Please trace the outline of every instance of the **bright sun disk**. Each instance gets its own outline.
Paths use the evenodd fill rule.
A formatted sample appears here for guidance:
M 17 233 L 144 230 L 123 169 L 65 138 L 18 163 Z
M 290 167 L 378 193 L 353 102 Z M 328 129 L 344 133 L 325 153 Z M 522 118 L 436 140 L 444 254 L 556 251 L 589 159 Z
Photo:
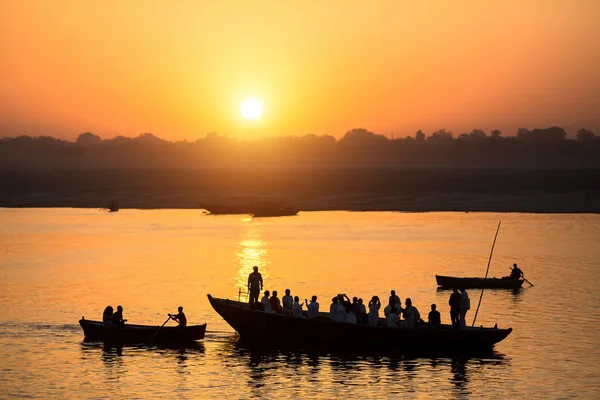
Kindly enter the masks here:
M 248 98 L 241 103 L 240 110 L 241 113 L 244 118 L 252 120 L 256 119 L 262 115 L 263 108 L 262 103 L 258 100 L 254 98 Z

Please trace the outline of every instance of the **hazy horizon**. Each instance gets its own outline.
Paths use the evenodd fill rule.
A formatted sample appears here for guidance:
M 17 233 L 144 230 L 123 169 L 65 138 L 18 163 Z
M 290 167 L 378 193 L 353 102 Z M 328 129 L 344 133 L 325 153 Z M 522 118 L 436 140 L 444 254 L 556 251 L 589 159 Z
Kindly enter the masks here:
M 596 20 L 600 12 L 600 2 L 594 0 L 506 2 L 484 3 L 473 1 L 419 3 L 384 1 L 373 4 L 337 1 L 293 6 L 272 1 L 240 2 L 233 5 L 210 1 L 148 4 L 140 1 L 103 5 L 65 1 L 7 1 L 0 3 L 0 54 L 3 60 L 0 84 L 0 135 L 45 135 L 71 140 L 87 130 L 105 138 L 121 136 L 134 137 L 147 131 L 167 140 L 191 140 L 212 131 L 240 139 L 307 134 L 340 136 L 358 126 L 386 136 L 405 137 L 420 129 L 427 133 L 443 128 L 455 133 L 499 129 L 508 137 L 522 127 L 529 129 L 559 126 L 571 134 L 581 128 L 600 132 L 600 70 L 600 27 Z M 253 96 L 264 104 L 264 115 L 253 121 L 242 118 L 238 109 L 242 100 Z

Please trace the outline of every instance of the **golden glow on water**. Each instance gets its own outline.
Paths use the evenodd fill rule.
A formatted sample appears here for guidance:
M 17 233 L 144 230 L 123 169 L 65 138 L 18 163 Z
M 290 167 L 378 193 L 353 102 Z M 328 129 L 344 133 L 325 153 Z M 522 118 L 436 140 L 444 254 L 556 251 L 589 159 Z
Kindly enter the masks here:
M 269 278 L 268 269 L 270 262 L 267 248 L 267 244 L 263 239 L 264 234 L 262 225 L 253 221 L 251 217 L 242 221 L 243 236 L 238 245 L 238 250 L 237 257 L 239 265 L 239 269 L 236 280 L 237 282 L 236 288 L 244 294 L 243 298 L 248 297 L 247 288 L 248 276 L 253 270 L 253 266 L 258 266 L 264 281 L 268 281 Z
M 293 217 L 254 219 L 237 216 L 206 216 L 198 210 L 123 210 L 112 214 L 89 210 L 57 209 L 0 209 L 0 361 L 3 395 L 19 397 L 65 398 L 123 397 L 232 398 L 276 397 L 293 398 L 391 397 L 414 396 L 443 398 L 466 397 L 568 397 L 574 394 L 587 398 L 597 398 L 600 388 L 595 371 L 600 354 L 595 333 L 600 329 L 599 295 L 600 216 L 469 213 L 393 213 L 303 212 Z M 499 218 L 502 222 L 489 275 L 504 276 L 513 262 L 518 262 L 535 287 L 516 291 L 486 291 L 476 324 L 512 326 L 515 330 L 490 356 L 470 358 L 401 358 L 335 354 L 257 353 L 240 347 L 231 328 L 210 308 L 205 294 L 236 299 L 240 288 L 244 289 L 253 265 L 258 265 L 265 280 L 265 289 L 283 291 L 287 288 L 303 299 L 318 294 L 322 310 L 328 310 L 330 297 L 340 292 L 368 300 L 374 293 L 385 299 L 393 288 L 402 298 L 411 297 L 423 316 L 431 303 L 437 303 L 444 322 L 448 321 L 448 291 L 436 291 L 434 274 L 483 275 Z M 119 351 L 102 348 L 102 344 L 83 344 L 78 318 L 98 319 L 106 305 L 123 305 L 128 321 L 159 325 L 182 304 L 191 324 L 208 323 L 207 337 L 197 348 L 184 350 L 127 347 Z M 473 306 L 480 291 L 470 291 Z

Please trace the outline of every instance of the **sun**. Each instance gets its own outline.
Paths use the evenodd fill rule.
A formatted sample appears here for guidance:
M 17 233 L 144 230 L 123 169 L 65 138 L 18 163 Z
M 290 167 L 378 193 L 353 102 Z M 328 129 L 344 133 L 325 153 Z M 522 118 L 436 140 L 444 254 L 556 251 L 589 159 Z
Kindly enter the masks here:
M 240 108 L 240 112 L 243 117 L 247 119 L 252 120 L 259 118 L 262 115 L 263 109 L 262 103 L 258 100 L 254 98 L 249 98 L 244 100 L 241 104 Z

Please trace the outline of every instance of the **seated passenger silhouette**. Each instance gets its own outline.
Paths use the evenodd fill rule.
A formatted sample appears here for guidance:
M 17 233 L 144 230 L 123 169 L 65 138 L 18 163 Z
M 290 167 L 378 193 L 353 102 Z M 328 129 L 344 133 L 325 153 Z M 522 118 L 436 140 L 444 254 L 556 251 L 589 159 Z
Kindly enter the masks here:
M 431 311 L 429 312 L 428 319 L 428 326 L 431 328 L 436 328 L 440 326 L 441 324 L 441 317 L 440 312 L 436 310 L 436 304 L 432 304 L 431 307 Z

